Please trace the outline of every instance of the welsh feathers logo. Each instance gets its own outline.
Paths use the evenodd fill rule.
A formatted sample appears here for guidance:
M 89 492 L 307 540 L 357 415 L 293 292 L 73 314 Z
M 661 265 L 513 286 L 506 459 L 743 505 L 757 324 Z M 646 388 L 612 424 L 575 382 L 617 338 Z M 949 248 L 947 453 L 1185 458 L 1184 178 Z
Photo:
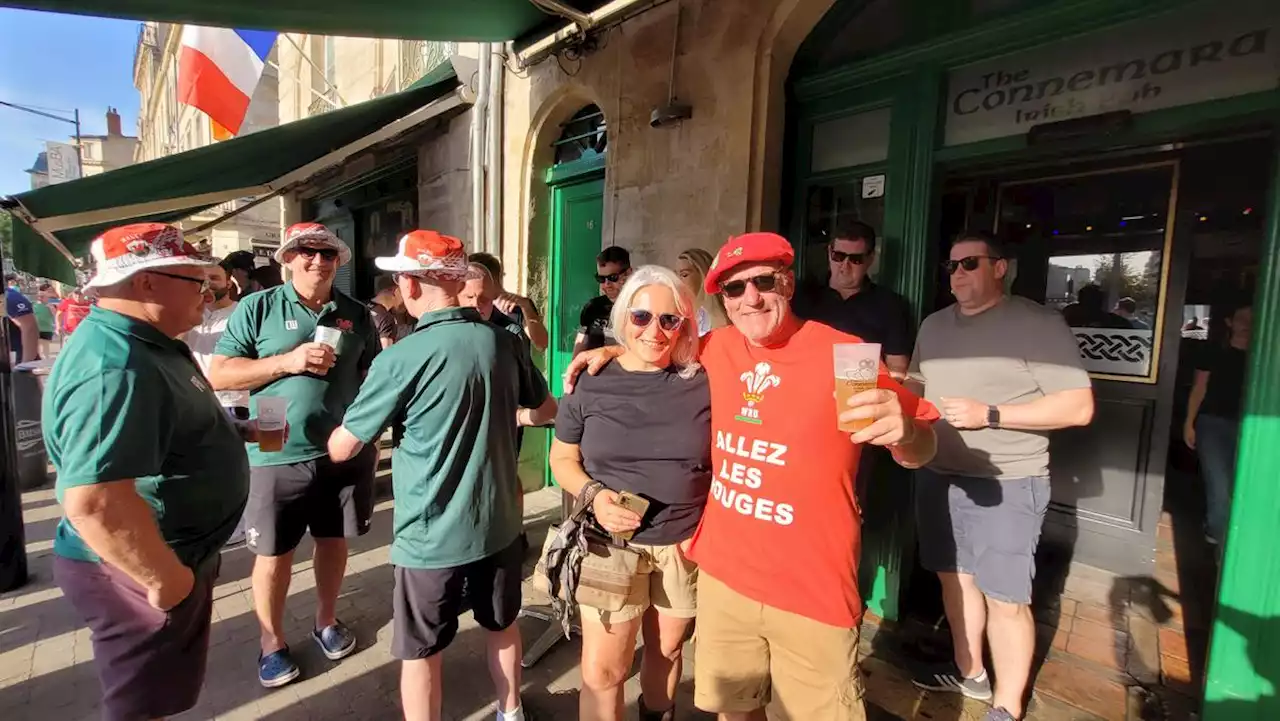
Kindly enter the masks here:
M 344 332 L 351 332 L 353 328 L 353 322 L 348 319 L 339 319 L 336 324 L 338 329 Z
M 756 405 L 763 400 L 765 391 L 770 388 L 780 386 L 781 380 L 778 376 L 771 373 L 771 365 L 766 362 L 759 362 L 752 370 L 744 372 L 740 377 L 746 388 L 743 397 L 746 403 L 735 418 L 741 421 L 754 424 L 761 424 L 760 413 Z

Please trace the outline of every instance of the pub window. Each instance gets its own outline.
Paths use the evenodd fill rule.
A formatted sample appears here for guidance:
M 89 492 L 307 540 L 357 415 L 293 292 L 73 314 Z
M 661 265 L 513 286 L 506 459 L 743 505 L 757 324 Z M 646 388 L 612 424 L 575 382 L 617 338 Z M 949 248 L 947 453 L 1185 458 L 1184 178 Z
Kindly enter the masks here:
M 1175 161 L 1008 183 L 1000 187 L 999 233 L 1017 249 L 1018 262 L 1013 287 L 1016 294 L 1042 298 L 1046 306 L 1060 311 L 1076 337 L 1086 369 L 1097 378 L 1148 383 L 1156 382 L 1175 194 L 1178 167 Z

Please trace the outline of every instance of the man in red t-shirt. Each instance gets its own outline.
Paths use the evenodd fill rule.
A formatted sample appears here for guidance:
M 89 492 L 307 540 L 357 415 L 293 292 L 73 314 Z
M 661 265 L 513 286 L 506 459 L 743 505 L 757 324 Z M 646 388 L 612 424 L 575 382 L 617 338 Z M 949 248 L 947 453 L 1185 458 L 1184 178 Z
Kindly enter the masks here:
M 694 700 L 699 708 L 719 714 L 722 721 L 762 721 L 770 703 L 781 718 L 856 721 L 865 719 L 857 670 L 858 629 L 863 607 L 856 583 L 860 543 L 860 512 L 856 501 L 855 478 L 862 444 L 886 446 L 899 464 L 916 469 L 931 460 L 936 446 L 931 423 L 939 417 L 936 408 L 903 389 L 881 366 L 878 388 L 853 397 L 842 413 L 836 406 L 832 344 L 861 341 L 824 325 L 799 319 L 789 309 L 794 290 L 793 251 L 786 239 L 771 233 L 751 233 L 731 239 L 719 252 L 705 280 L 707 293 L 722 293 L 731 325 L 705 336 L 699 359 L 706 369 L 711 386 L 714 476 L 711 497 L 689 552 L 700 567 Z M 575 360 L 569 378 L 585 367 L 597 369 L 616 353 L 607 348 Z M 837 419 L 873 419 L 870 426 L 851 435 L 838 429 Z

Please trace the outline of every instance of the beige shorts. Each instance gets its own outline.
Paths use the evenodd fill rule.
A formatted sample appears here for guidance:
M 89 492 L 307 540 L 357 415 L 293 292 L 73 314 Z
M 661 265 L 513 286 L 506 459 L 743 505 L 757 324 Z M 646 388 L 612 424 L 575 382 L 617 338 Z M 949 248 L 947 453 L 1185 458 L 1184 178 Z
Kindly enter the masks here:
M 637 577 L 633 580 L 629 597 L 621 610 L 607 611 L 580 604 L 582 621 L 594 621 L 605 625 L 637 619 L 651 606 L 664 615 L 676 618 L 692 618 L 696 615 L 698 570 L 695 564 L 684 556 L 677 544 L 663 545 L 630 544 L 630 548 L 642 553 L 637 568 Z
M 710 713 L 746 713 L 768 706 L 771 719 L 802 721 L 864 721 L 863 690 L 857 666 L 859 630 L 826 625 L 802 616 L 758 603 L 736 592 L 704 573 L 700 580 L 701 603 L 698 610 L 695 667 L 695 706 Z

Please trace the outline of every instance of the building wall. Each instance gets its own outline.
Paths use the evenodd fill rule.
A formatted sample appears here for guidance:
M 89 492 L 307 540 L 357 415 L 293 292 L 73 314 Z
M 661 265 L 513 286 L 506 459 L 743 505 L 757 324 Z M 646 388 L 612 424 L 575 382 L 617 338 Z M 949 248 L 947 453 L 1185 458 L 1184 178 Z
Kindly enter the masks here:
M 476 249 L 475 236 L 471 227 L 470 130 L 472 110 L 451 119 L 441 135 L 419 147 L 418 158 L 419 227 L 432 229 L 462 239 L 469 249 Z
M 603 109 L 609 132 L 602 242 L 630 248 L 635 263 L 654 262 L 672 265 L 681 250 L 695 246 L 714 250 L 730 236 L 751 229 L 777 227 L 785 104 L 784 83 L 795 50 L 834 0 L 691 0 L 661 5 L 609 31 L 601 49 L 577 62 L 552 58 L 520 74 L 506 73 L 504 255 L 508 265 L 523 268 L 522 287 L 529 285 L 528 268 L 539 260 L 528 256 L 544 246 L 550 212 L 544 175 L 552 160 L 551 142 L 558 136 L 560 123 L 591 102 Z M 683 8 L 673 90 L 679 101 L 693 105 L 693 118 L 668 127 L 650 128 L 650 111 L 666 103 L 676 9 Z
M 147 22 L 140 29 L 134 67 L 134 83 L 141 96 L 138 121 L 139 135 L 135 156 L 142 162 L 206 146 L 215 142 L 209 118 L 202 112 L 177 101 L 177 60 L 180 48 L 181 25 Z M 278 243 L 280 235 L 280 201 L 269 201 L 193 236 L 193 242 L 207 242 L 215 255 L 221 257 L 236 250 L 248 250 L 257 245 L 269 246 Z M 277 52 L 273 51 L 248 108 L 245 121 L 240 131 L 242 135 L 277 126 L 281 121 L 278 74 L 274 68 Z M 221 217 L 247 201 L 235 199 L 180 222 L 181 227 L 188 231 Z

